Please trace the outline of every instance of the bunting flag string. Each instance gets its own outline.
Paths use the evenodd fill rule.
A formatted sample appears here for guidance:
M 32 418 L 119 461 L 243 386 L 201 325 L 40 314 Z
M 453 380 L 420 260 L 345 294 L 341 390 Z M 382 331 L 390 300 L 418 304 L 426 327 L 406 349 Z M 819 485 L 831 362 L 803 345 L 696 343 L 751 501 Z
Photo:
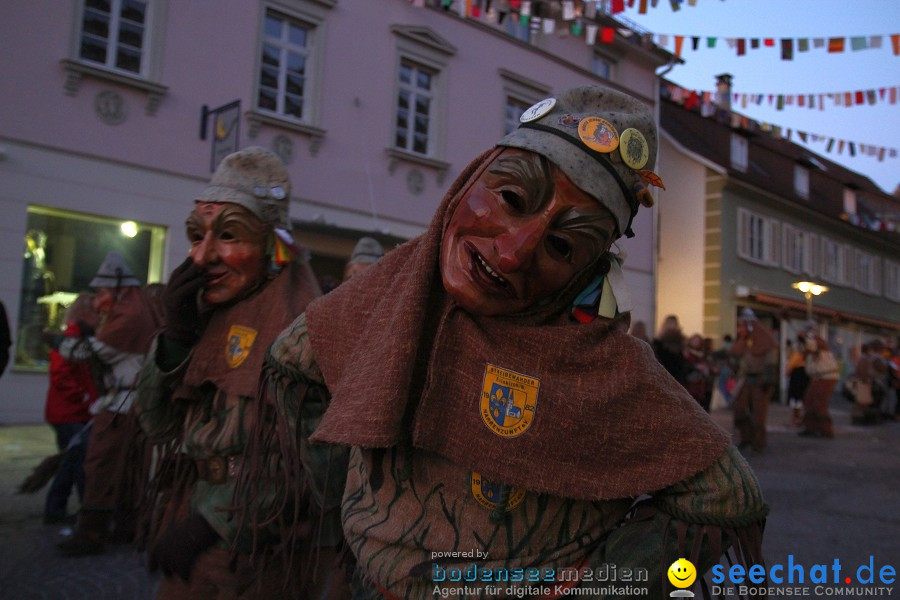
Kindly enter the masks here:
M 890 48 L 894 56 L 900 56 L 900 34 L 859 35 L 858 36 L 785 38 L 757 37 L 740 38 L 716 36 L 705 36 L 707 49 L 715 49 L 721 39 L 728 47 L 735 50 L 737 56 L 745 56 L 748 50 L 756 50 L 760 48 L 779 48 L 781 60 L 792 61 L 796 55 L 818 49 L 826 49 L 830 54 L 844 53 L 849 46 L 849 51 L 872 50 L 883 49 L 885 37 L 890 40 Z M 704 36 L 697 36 L 663 33 L 653 33 L 652 37 L 654 42 L 662 48 L 671 50 L 676 56 L 682 57 L 685 39 L 691 40 L 691 51 L 697 51 L 701 46 L 700 42 Z
M 434 6 L 463 17 L 506 29 L 521 28 L 512 35 L 521 35 L 521 30 L 532 34 L 584 36 L 588 45 L 614 43 L 616 34 L 651 44 L 655 43 L 681 57 L 688 40 L 692 51 L 715 49 L 723 44 L 741 56 L 760 48 L 778 48 L 782 60 L 790 61 L 811 50 L 825 50 L 829 53 L 843 53 L 847 51 L 876 50 L 889 47 L 894 56 L 900 56 L 900 34 L 885 34 L 836 37 L 812 37 L 790 38 L 759 37 L 741 38 L 717 36 L 705 36 L 647 32 L 621 15 L 627 5 L 629 9 L 637 4 L 641 13 L 645 13 L 648 5 L 655 8 L 661 0 L 409 0 L 415 7 Z M 597 16 L 611 15 L 620 22 L 620 27 L 604 26 L 597 22 Z M 668 0 L 674 11 L 687 2 L 688 6 L 696 6 L 696 0 Z M 885 39 L 889 39 L 891 44 L 884 44 Z
M 900 94 L 900 86 L 891 86 L 865 90 L 822 93 L 801 93 L 795 94 L 773 93 L 748 93 L 732 92 L 732 104 L 745 108 L 751 105 L 761 106 L 766 105 L 780 111 L 788 107 L 794 107 L 818 110 L 824 110 L 829 107 L 843 107 L 848 108 L 856 106 L 882 104 L 897 105 Z M 710 94 L 714 95 L 719 92 L 697 91 L 697 95 Z
M 668 82 L 663 85 L 663 95 L 688 110 L 698 110 L 703 117 L 726 120 L 732 128 L 739 129 L 750 132 L 760 132 L 769 134 L 777 138 L 792 141 L 799 141 L 806 145 L 821 143 L 825 145 L 825 152 L 830 153 L 836 150 L 838 154 L 843 154 L 845 149 L 851 157 L 858 155 L 874 157 L 880 162 L 887 158 L 895 159 L 898 155 L 898 148 L 890 148 L 868 143 L 839 139 L 832 136 L 797 130 L 770 123 L 757 121 L 739 113 L 724 109 L 714 101 L 718 96 L 712 92 L 686 89 Z M 797 140 L 792 139 L 795 135 Z

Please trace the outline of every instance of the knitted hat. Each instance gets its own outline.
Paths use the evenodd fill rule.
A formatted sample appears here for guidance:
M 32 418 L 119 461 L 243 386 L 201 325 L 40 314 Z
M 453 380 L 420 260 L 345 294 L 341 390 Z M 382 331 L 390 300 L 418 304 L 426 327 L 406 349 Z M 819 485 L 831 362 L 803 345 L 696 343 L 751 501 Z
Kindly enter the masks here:
M 375 262 L 384 255 L 384 250 L 380 243 L 376 240 L 370 237 L 363 237 L 359 239 L 347 264 L 349 265 L 356 264 L 370 264 Z
M 114 252 L 109 252 L 104 259 L 94 277 L 89 283 L 89 287 L 96 288 L 117 288 L 131 286 L 141 286 L 140 282 L 135 276 L 121 255 Z
M 224 203 L 232 203 L 245 207 L 271 227 L 290 231 L 288 211 L 291 187 L 287 172 L 280 159 L 271 151 L 258 146 L 244 149 L 226 156 L 220 163 L 207 187 L 196 197 L 196 201 Z
M 652 113 L 644 103 L 624 93 L 597 86 L 585 86 L 567 90 L 556 97 L 543 100 L 532 106 L 520 116 L 520 127 L 503 138 L 496 145 L 525 149 L 543 155 L 563 171 L 574 184 L 610 210 L 617 222 L 619 235 L 633 236 L 630 226 L 640 203 L 650 207 L 654 200 L 646 186 L 664 187 L 660 178 L 653 172 L 658 146 L 657 130 Z

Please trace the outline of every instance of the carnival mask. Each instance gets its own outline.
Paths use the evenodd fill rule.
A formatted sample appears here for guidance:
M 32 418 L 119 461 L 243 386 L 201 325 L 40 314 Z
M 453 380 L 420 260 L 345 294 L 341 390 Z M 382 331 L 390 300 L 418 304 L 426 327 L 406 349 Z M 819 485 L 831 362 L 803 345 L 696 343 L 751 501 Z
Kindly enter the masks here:
M 266 227 L 257 217 L 239 205 L 228 203 L 197 202 L 196 207 L 187 220 L 186 229 L 191 246 L 190 255 L 194 262 L 205 270 L 205 282 L 203 290 L 203 300 L 210 304 L 222 304 L 241 297 L 254 288 L 262 281 L 266 272 L 265 239 Z
M 575 186 L 563 173 L 542 157 L 529 151 L 507 148 L 494 159 L 461 197 L 454 210 L 442 238 L 440 265 L 444 289 L 464 310 L 481 315 L 501 315 L 518 313 L 561 292 L 576 275 L 594 263 L 609 247 L 615 236 L 616 223 L 611 213 L 593 198 Z

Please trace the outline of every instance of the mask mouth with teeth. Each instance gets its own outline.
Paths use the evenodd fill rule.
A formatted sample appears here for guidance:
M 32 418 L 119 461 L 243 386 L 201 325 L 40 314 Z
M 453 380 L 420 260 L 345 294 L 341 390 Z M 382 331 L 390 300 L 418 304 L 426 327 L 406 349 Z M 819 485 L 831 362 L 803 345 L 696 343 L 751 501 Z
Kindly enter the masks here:
M 473 180 L 466 186 L 451 209 L 441 241 L 440 266 L 444 289 L 457 304 L 472 314 L 490 316 L 522 314 L 555 298 L 584 272 L 589 270 L 606 251 L 615 236 L 616 222 L 609 210 L 573 184 L 563 172 L 539 154 L 515 148 L 504 148 L 498 152 Z

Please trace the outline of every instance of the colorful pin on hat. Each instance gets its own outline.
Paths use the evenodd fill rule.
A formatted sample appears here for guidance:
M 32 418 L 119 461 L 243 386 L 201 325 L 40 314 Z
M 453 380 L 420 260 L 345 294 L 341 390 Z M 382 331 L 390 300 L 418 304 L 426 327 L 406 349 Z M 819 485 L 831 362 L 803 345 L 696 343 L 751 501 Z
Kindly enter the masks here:
M 521 123 L 527 123 L 539 119 L 552 110 L 557 101 L 556 98 L 548 98 L 538 102 L 523 112 L 519 119 Z
M 631 168 L 637 170 L 643 169 L 647 163 L 649 158 L 649 148 L 646 140 L 641 132 L 634 128 L 628 128 L 621 133 L 619 149 L 622 160 Z
M 618 147 L 619 143 L 619 135 L 615 127 L 608 121 L 599 117 L 588 117 L 581 120 L 578 127 L 578 133 L 581 140 L 590 148 L 598 152 L 605 153 L 610 153 Z

